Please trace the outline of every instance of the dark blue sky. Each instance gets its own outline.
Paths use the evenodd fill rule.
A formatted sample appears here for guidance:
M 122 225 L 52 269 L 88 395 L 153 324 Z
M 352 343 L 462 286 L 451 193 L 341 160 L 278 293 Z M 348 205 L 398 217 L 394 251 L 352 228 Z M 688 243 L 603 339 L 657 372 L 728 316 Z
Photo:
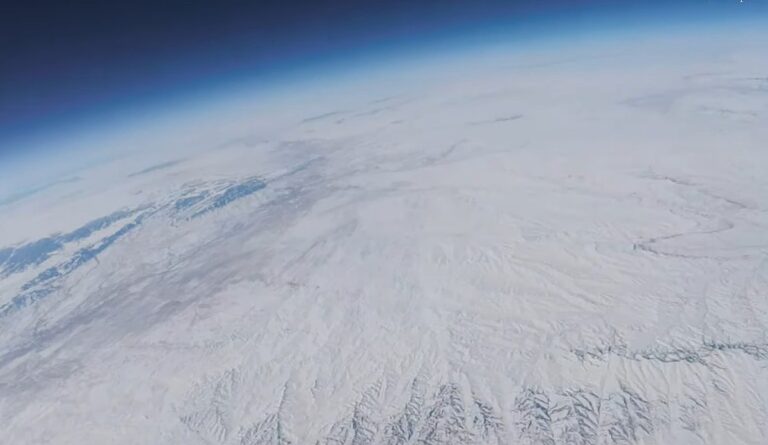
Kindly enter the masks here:
M 369 48 L 406 45 L 504 22 L 513 26 L 552 15 L 566 22 L 588 22 L 592 14 L 607 11 L 652 11 L 663 17 L 666 11 L 691 9 L 692 14 L 708 7 L 737 6 L 738 1 L 690 0 L 686 1 L 580 0 L 563 1 L 469 0 L 318 0 L 314 1 L 280 0 L 225 1 L 172 0 L 88 1 L 3 1 L 0 11 L 0 141 L 86 121 L 90 115 L 137 106 L 144 102 L 206 89 L 217 82 L 279 74 L 281 70 L 298 69 Z

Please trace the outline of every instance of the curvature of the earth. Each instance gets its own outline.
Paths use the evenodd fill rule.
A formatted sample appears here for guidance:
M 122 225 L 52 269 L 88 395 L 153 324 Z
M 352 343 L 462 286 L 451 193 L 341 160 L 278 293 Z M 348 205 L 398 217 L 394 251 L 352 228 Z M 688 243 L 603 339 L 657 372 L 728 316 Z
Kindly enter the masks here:
M 606 45 L 587 44 L 525 52 L 493 48 L 485 55 L 419 66 L 409 73 L 356 80 L 355 87 L 340 86 L 307 107 L 282 104 L 274 126 L 263 125 L 272 113 L 268 106 L 214 144 L 173 157 L 143 153 L 82 169 L 25 194 L 5 196 L 0 203 L 0 417 L 2 443 L 221 444 L 765 444 L 768 437 L 768 38 L 761 30 L 749 34 L 664 37 L 650 44 L 641 39 Z

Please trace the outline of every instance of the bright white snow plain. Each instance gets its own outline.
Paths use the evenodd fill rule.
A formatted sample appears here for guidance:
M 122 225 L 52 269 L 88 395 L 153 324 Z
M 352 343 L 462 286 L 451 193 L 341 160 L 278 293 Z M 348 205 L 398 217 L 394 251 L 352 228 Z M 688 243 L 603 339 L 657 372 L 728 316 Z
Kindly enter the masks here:
M 298 93 L 278 112 L 247 116 L 218 142 L 174 158 L 164 149 L 90 167 L 28 195 L 4 200 L 0 212 L 0 330 L 0 443 L 22 444 L 768 444 L 768 46 L 765 32 L 741 36 L 724 33 L 707 38 L 681 34 L 659 39 L 508 50 L 501 47 L 415 66 L 409 75 L 386 73 L 320 94 Z

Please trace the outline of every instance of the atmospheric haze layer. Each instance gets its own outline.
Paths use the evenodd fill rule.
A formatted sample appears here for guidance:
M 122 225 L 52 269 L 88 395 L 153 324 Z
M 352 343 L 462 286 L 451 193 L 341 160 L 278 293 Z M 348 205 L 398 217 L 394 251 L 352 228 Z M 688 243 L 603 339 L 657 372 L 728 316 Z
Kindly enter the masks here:
M 768 30 L 759 26 L 741 29 L 714 26 L 602 41 L 585 40 L 511 47 L 499 44 L 364 73 L 333 85 L 320 83 L 248 109 L 240 103 L 218 120 L 180 121 L 172 135 L 113 159 L 105 158 L 28 189 L 0 197 L 0 440 L 9 444 L 186 444 L 190 445 L 413 444 L 766 444 L 768 435 Z

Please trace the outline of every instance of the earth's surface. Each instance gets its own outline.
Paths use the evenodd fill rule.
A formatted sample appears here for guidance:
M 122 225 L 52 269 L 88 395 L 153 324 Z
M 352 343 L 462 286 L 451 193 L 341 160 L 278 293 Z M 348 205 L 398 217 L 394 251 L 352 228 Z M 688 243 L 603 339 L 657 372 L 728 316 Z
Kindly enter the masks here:
M 399 67 L 381 67 L 330 86 L 318 82 L 272 104 L 236 105 L 228 117 L 198 125 L 191 116 L 181 138 L 86 166 L 29 190 L 6 194 L 0 205 L 0 443 L 13 444 L 768 444 L 768 49 L 768 33 L 758 30 L 707 35 L 682 32 L 604 43 L 582 42 L 506 50 L 503 46 Z

